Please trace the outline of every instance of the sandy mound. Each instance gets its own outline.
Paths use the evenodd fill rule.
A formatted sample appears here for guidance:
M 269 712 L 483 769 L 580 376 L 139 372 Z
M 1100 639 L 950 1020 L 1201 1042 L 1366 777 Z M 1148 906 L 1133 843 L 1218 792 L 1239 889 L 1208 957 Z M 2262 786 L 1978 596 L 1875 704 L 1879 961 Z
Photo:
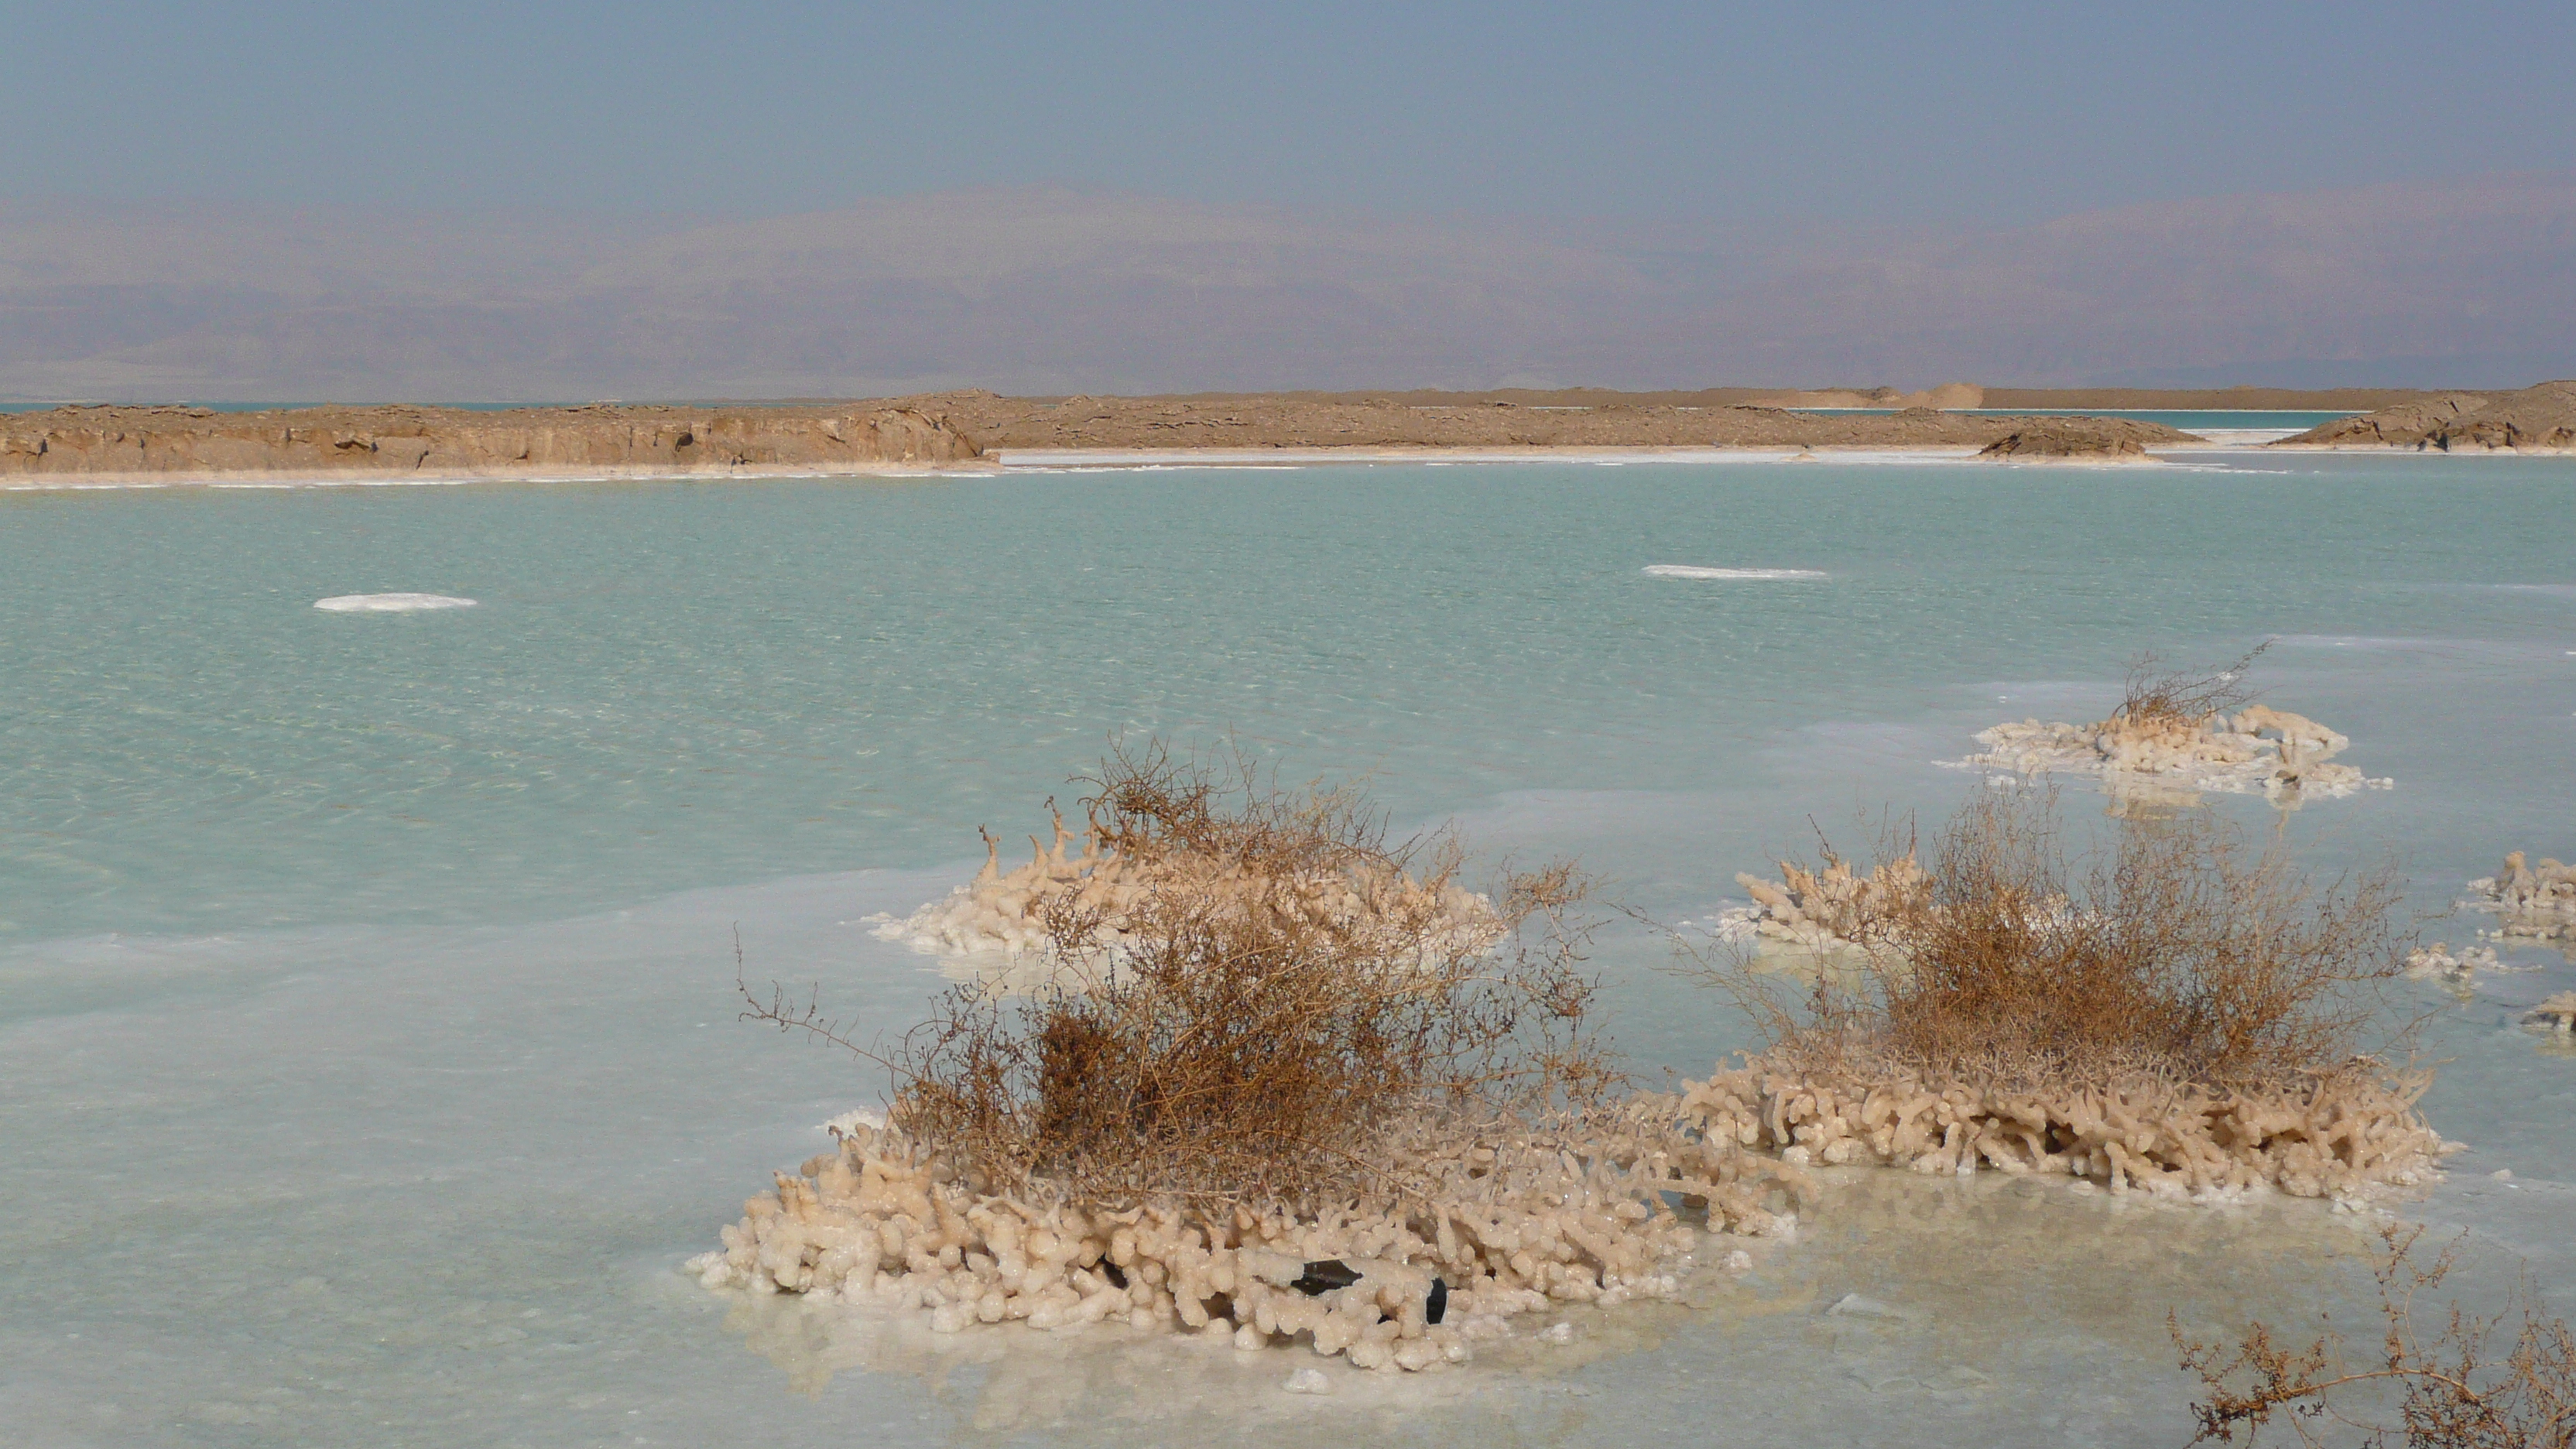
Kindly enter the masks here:
M 2560 380 L 2509 393 L 2448 393 L 2325 424 L 2272 446 L 2390 447 L 2450 451 L 2500 450 L 2559 452 L 2576 451 L 2576 380 Z
M 2363 788 L 2389 788 L 2390 780 L 2369 778 L 2353 767 L 2330 762 L 2350 739 L 2302 716 L 2251 704 L 2233 716 L 2217 711 L 2196 724 L 2167 717 L 2137 722 L 2123 717 L 2082 725 L 2036 720 L 2000 724 L 1975 736 L 1988 749 L 1957 763 L 2011 770 L 2021 774 L 2060 773 L 2095 777 L 2114 793 L 2169 793 L 2186 798 L 2191 792 L 2258 793 L 2274 799 L 2347 796 Z

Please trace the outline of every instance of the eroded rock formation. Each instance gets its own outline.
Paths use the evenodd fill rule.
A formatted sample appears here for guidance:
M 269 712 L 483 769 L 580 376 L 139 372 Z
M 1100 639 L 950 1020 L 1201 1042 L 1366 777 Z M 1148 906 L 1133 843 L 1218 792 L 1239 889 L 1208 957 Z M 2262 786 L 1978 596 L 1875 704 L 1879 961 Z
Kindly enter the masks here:
M 983 455 L 975 439 L 937 413 L 906 406 L 862 405 L 846 408 L 703 408 L 605 405 L 484 411 L 414 407 L 324 408 L 224 414 L 201 408 L 73 407 L 0 418 L 0 477 L 117 481 L 229 476 L 324 479 L 349 476 L 491 477 L 861 473 L 971 463 Z

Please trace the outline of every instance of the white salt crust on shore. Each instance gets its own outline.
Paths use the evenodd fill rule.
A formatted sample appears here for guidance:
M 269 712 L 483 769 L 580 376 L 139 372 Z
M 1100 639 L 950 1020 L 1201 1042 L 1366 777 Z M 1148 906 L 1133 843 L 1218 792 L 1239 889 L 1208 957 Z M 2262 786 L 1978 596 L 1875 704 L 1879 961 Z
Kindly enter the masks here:
M 840 1146 L 746 1203 L 745 1219 L 723 1231 L 724 1249 L 690 1260 L 686 1269 L 709 1288 L 801 1293 L 922 1310 L 936 1333 L 1007 1321 L 1059 1332 L 1105 1322 L 1227 1338 L 1239 1350 L 1299 1344 L 1366 1370 L 1417 1371 L 1468 1361 L 1473 1341 L 1506 1333 L 1507 1319 L 1571 1303 L 1606 1308 L 1634 1299 L 1672 1299 L 1702 1234 L 1675 1209 L 1704 1209 L 1709 1229 L 1786 1237 L 1797 1219 L 1765 1204 L 1810 1190 L 1795 1167 L 1686 1134 L 1674 1099 L 1646 1099 L 1573 1150 L 1551 1141 L 1422 1147 L 1397 1156 L 1422 1193 L 1368 1196 L 1301 1216 L 1185 1201 L 1085 1209 L 977 1191 L 895 1132 L 856 1123 L 834 1128 Z M 1356 1282 L 1311 1295 L 1291 1285 L 1321 1260 L 1336 1260 L 1360 1275 Z M 1440 1323 L 1429 1322 L 1435 1293 L 1446 1293 Z
M 2092 777 L 2113 795 L 2185 803 L 2197 792 L 2261 794 L 2281 804 L 2309 798 L 2343 798 L 2364 789 L 2390 789 L 2394 782 L 2330 760 L 2349 745 L 2349 738 L 2304 717 L 2257 704 L 2233 714 L 2215 713 L 2196 723 L 2164 720 L 2139 722 L 2120 717 L 2083 725 L 2029 719 L 1995 725 L 1974 737 L 1987 749 L 1952 763 L 1957 767 L 1997 768 L 2027 776 L 2049 773 Z
M 1060 903 L 1117 921 L 1153 899 L 1225 884 L 1221 879 L 1198 882 L 1174 879 L 1188 865 L 1131 858 L 1104 844 L 1097 830 L 1085 828 L 1078 853 L 1068 851 L 1075 837 L 1057 816 L 1052 848 L 1032 837 L 1033 859 L 1008 873 L 999 867 L 998 842 L 988 838 L 988 860 L 972 881 L 903 918 L 871 917 L 874 936 L 945 957 L 1004 957 L 1023 962 L 1051 955 L 1045 916 Z M 1482 949 L 1500 939 L 1501 926 L 1487 898 L 1451 884 L 1434 891 L 1399 871 L 1368 875 L 1334 873 L 1295 883 L 1296 894 L 1317 919 L 1431 922 L 1431 935 L 1421 946 L 1429 952 Z M 1095 943 L 1114 959 L 1124 939 L 1106 928 Z

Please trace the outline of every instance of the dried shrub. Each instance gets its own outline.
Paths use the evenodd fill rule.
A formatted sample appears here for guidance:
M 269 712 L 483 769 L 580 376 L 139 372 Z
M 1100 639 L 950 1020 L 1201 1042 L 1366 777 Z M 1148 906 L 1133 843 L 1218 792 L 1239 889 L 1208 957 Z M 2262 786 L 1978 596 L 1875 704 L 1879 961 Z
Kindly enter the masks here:
M 1388 1144 L 1429 1130 L 1533 1132 L 1600 1110 L 1621 1081 L 1592 1017 L 1596 982 L 1583 968 L 1585 882 L 1569 864 L 1506 874 L 1490 894 L 1491 928 L 1462 933 L 1447 907 L 1463 857 L 1448 837 L 1392 843 L 1365 797 L 1350 789 L 1281 790 L 1240 760 L 1218 772 L 1154 749 L 1107 760 L 1083 803 L 1095 829 L 1123 857 L 1162 864 L 1112 901 L 1066 893 L 1044 911 L 1052 980 L 1027 996 L 973 982 L 936 997 L 928 1020 L 886 1050 L 856 1048 L 810 1004 L 799 1011 L 774 992 L 746 1015 L 830 1037 L 891 1069 L 894 1126 L 985 1190 L 1114 1203 L 1162 1196 L 1292 1206 L 1390 1190 Z
M 2186 1338 L 2172 1314 L 2167 1322 L 2184 1370 L 2197 1376 L 2207 1396 L 2192 1405 L 2199 1429 L 2193 1442 L 2256 1443 L 2277 1418 L 2302 1445 L 2322 1445 L 2327 1430 L 2350 1431 L 2362 1444 L 2430 1449 L 2565 1449 L 2576 1444 L 2576 1339 L 2565 1320 L 2550 1318 L 2526 1279 L 2517 1277 L 2500 1312 L 2484 1317 L 2469 1316 L 2454 1301 L 2429 1336 L 2415 1323 L 2415 1299 L 2440 1285 L 2455 1266 L 2456 1245 L 2422 1268 L 2409 1257 L 2422 1229 L 2384 1229 L 2385 1251 L 2375 1269 L 2383 1334 L 2376 1359 L 2354 1364 L 2341 1337 L 2328 1332 L 2303 1348 L 2288 1347 L 2262 1322 L 2251 1324 L 2234 1345 Z M 2512 1322 L 2512 1346 L 2497 1358 L 2498 1334 Z M 2394 1395 L 2394 1424 L 2376 1413 Z
M 2214 713 L 2235 711 L 2254 698 L 2245 680 L 2253 664 L 2270 646 L 2267 640 L 2222 669 L 2173 670 L 2153 650 L 2138 655 L 2127 671 L 2123 700 L 2111 717 L 2143 728 L 2196 727 Z
M 1729 990 L 1754 1015 L 1764 1049 L 1691 1088 L 1685 1102 L 1706 1135 L 1801 1162 L 1877 1163 L 1927 1172 L 2046 1171 L 2210 1202 L 2265 1188 L 2303 1196 L 2341 1196 L 2415 1182 L 2448 1149 L 2415 1109 L 2430 1076 L 2352 1054 L 2376 1015 L 2377 984 L 2404 970 L 2388 915 L 2398 885 L 2385 870 L 2320 889 L 2294 870 L 2278 841 L 2257 852 L 2212 818 L 2120 819 L 2106 851 L 2072 863 L 2060 846 L 2052 792 L 1983 792 L 1938 834 L 1920 891 L 1869 893 L 1844 925 L 1852 948 L 1821 959 L 1803 986 L 1767 970 L 1752 947 L 1686 954 L 1685 969 Z M 1912 848 L 1904 831 L 1889 831 L 1887 851 Z
M 2400 940 L 2389 919 L 2401 885 L 2385 868 L 2320 887 L 2298 871 L 2280 841 L 2252 850 L 2229 823 L 2209 816 L 2114 820 L 2111 845 L 2086 860 L 2070 860 L 2062 845 L 2053 790 L 1980 791 L 1938 835 L 1928 853 L 1928 890 L 1860 895 L 1840 932 L 1859 947 L 1858 964 L 1821 974 L 1796 998 L 1739 952 L 1694 957 L 1696 971 L 1730 989 L 1755 1013 L 1771 1047 L 1814 1060 L 1861 1052 L 1920 1072 L 2081 1081 L 2133 1070 L 2204 1085 L 2262 1081 L 2335 1068 L 2351 1058 L 2379 1005 L 2373 986 L 2404 971 Z M 1894 835 L 1881 854 L 1911 854 L 1912 840 Z

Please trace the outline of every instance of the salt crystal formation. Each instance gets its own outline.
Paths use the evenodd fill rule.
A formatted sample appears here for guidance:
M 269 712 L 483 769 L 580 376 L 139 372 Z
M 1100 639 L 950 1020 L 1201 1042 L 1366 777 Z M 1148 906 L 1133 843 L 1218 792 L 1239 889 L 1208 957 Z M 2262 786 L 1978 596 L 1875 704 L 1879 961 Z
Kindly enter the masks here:
M 2506 969 L 2492 948 L 2466 947 L 2453 956 L 2447 943 L 2438 941 L 2409 953 L 2406 959 L 2406 974 L 2420 978 L 2437 978 L 2457 983 L 2470 981 L 2478 970 L 2494 971 Z
M 1928 901 L 1931 882 L 1911 853 L 1879 865 L 1865 875 L 1855 873 L 1849 863 L 1827 852 L 1825 869 L 1813 872 L 1787 861 L 1779 862 L 1784 882 L 1766 881 L 1749 873 L 1739 873 L 1735 880 L 1753 898 L 1754 906 L 1727 910 L 1718 915 L 1719 934 L 1735 939 L 1754 938 L 1820 953 L 1860 948 L 1866 922 L 1907 919 Z
M 1057 815 L 1052 849 L 1032 837 L 1033 860 L 1006 873 L 999 867 L 998 841 L 987 836 L 988 861 L 971 883 L 899 920 L 883 920 L 873 934 L 945 956 L 1045 956 L 1051 945 L 1045 916 L 1051 907 L 1067 905 L 1114 923 L 1148 902 L 1227 886 L 1224 875 L 1202 882 L 1174 879 L 1186 873 L 1224 870 L 1194 858 L 1132 858 L 1105 844 L 1096 828 L 1084 829 L 1079 854 L 1067 854 L 1074 837 Z M 1317 919 L 1343 923 L 1370 918 L 1412 921 L 1429 918 L 1437 924 L 1424 950 L 1484 949 L 1501 937 L 1500 924 L 1487 898 L 1454 885 L 1444 886 L 1434 901 L 1428 888 L 1401 872 L 1352 869 L 1294 883 L 1294 889 Z M 1113 926 L 1103 926 L 1095 943 L 1114 956 L 1124 939 Z
M 2524 851 L 2508 853 L 2497 876 L 2469 882 L 2469 888 L 2482 898 L 2478 905 L 2503 915 L 2495 938 L 2519 937 L 2576 942 L 2576 868 L 2545 857 L 2535 867 L 2527 865 Z
M 2393 781 L 2365 777 L 2358 769 L 2329 761 L 2350 744 L 2348 738 L 2304 717 L 2257 704 L 2230 716 L 2220 711 L 2196 722 L 2160 717 L 2137 720 L 2124 716 L 2081 726 L 2032 720 L 2002 723 L 1975 736 L 1988 749 L 1959 763 L 2008 769 L 2026 775 L 2054 773 L 2096 776 L 2113 794 L 2194 792 L 2259 793 L 2271 799 L 2348 796 L 2364 788 L 2389 788 Z
M 722 1233 L 724 1248 L 686 1265 L 708 1288 L 807 1294 L 926 1312 L 934 1332 L 1017 1321 L 1034 1330 L 1066 1330 L 1114 1320 L 1142 1329 L 1227 1335 L 1242 1350 L 1305 1341 L 1319 1356 L 1345 1355 L 1355 1368 L 1416 1371 L 1468 1359 L 1470 1340 L 1508 1332 L 1506 1318 L 1559 1305 L 1677 1297 L 1674 1269 L 1699 1236 L 1667 1203 L 1706 1206 L 1708 1227 L 1751 1234 L 1788 1232 L 1795 1219 L 1762 1206 L 1772 1190 L 1808 1191 L 1795 1169 L 1685 1132 L 1667 1099 L 1649 1099 L 1584 1142 L 1580 1156 L 1552 1142 L 1415 1147 L 1395 1154 L 1389 1172 L 1427 1190 L 1371 1197 L 1306 1216 L 1185 1200 L 1112 1209 L 1033 1204 L 981 1191 L 899 1133 L 851 1121 L 835 1129 L 841 1145 L 746 1204 L 746 1218 Z
M 1904 1070 L 1795 1069 L 1757 1059 L 1687 1088 L 1682 1107 L 1712 1139 L 1779 1154 L 1791 1163 L 1874 1164 L 1965 1175 L 1986 1166 L 2009 1173 L 2062 1173 L 2164 1196 L 2216 1202 L 2261 1187 L 2297 1196 L 2347 1198 L 2384 1184 L 2411 1185 L 2437 1164 L 2447 1145 L 2423 1122 L 2414 1105 L 2429 1080 L 2393 1082 L 2369 1065 L 2265 1087 L 2226 1091 L 2135 1074 L 2106 1084 L 2053 1090 L 1935 1080 Z
M 2576 991 L 2559 993 L 2540 1002 L 2524 1015 L 2523 1019 L 2527 1024 L 2543 1026 L 2562 1034 L 2576 1034 Z

